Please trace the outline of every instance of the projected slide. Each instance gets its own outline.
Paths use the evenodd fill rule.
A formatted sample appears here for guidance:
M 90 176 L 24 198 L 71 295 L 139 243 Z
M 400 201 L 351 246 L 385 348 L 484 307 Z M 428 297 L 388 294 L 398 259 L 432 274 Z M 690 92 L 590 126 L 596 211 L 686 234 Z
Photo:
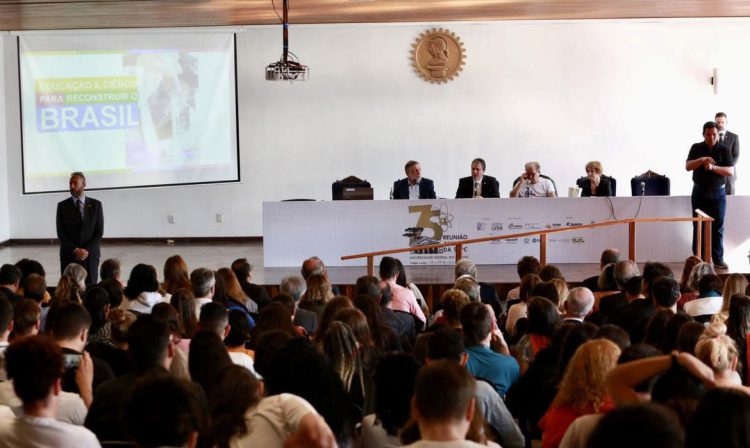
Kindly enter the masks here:
M 225 33 L 105 34 L 68 34 L 19 36 L 24 185 L 25 194 L 66 190 L 69 173 L 76 171 L 86 172 L 89 189 L 116 188 L 235 181 L 239 180 L 236 107 L 234 35 Z

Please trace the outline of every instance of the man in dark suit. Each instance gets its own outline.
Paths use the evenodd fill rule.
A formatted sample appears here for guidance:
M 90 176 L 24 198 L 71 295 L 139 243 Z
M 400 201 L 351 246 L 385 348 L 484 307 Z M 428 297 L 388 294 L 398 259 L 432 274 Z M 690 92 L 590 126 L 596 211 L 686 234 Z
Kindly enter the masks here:
M 499 198 L 499 183 L 494 177 L 483 175 L 486 168 L 486 164 L 484 160 L 480 158 L 475 158 L 471 164 L 471 176 L 460 179 L 456 194 L 456 198 Z
M 436 195 L 434 189 L 434 184 L 432 180 L 421 177 L 421 167 L 418 161 L 410 160 L 405 164 L 405 170 L 407 177 L 403 179 L 394 182 L 393 187 L 392 199 L 408 199 L 412 200 L 423 199 L 435 199 Z
M 715 120 L 719 133 L 719 143 L 724 145 L 730 148 L 733 165 L 735 168 L 733 175 L 725 177 L 726 187 L 726 195 L 733 195 L 735 192 L 736 170 L 739 155 L 739 140 L 737 135 L 727 130 L 726 126 L 728 122 L 726 114 L 722 112 L 720 112 L 715 115 Z
M 56 217 L 57 236 L 60 244 L 61 273 L 69 263 L 76 263 L 86 268 L 88 275 L 86 281 L 87 285 L 97 283 L 100 254 L 100 245 L 103 232 L 103 212 L 101 202 L 85 195 L 86 179 L 82 172 L 71 173 L 69 184 L 71 197 L 58 203 Z

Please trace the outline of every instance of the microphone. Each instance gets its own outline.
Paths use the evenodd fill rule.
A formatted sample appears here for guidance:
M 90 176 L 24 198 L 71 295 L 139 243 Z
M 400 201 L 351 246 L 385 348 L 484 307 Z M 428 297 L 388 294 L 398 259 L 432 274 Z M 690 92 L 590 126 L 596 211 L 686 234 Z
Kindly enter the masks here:
M 640 195 L 644 196 L 646 191 L 646 185 L 644 181 L 641 181 L 640 184 L 642 190 L 642 194 Z

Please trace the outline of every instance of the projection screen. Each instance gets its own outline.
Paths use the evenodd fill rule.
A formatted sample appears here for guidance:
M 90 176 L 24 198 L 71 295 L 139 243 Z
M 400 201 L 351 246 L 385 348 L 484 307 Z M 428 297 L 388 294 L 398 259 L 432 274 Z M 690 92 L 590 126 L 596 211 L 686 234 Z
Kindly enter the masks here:
M 86 173 L 89 190 L 239 181 L 235 54 L 234 33 L 220 32 L 134 34 L 125 32 L 18 35 L 22 128 L 23 188 L 24 194 L 66 191 L 70 172 L 79 171 Z

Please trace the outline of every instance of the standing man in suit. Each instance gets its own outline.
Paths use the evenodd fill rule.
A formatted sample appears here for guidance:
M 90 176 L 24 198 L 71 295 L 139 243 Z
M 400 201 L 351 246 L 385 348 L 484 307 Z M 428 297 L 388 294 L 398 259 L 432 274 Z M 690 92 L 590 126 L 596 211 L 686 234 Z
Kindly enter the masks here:
M 486 165 L 485 161 L 481 158 L 475 158 L 471 164 L 471 176 L 460 179 L 456 194 L 456 198 L 499 198 L 499 183 L 494 177 L 485 175 Z
M 434 189 L 434 184 L 432 180 L 421 177 L 421 167 L 418 161 L 410 160 L 405 164 L 405 170 L 407 177 L 403 179 L 394 182 L 393 189 L 393 199 L 407 199 L 411 200 L 426 199 L 435 199 L 436 195 Z
M 726 114 L 722 112 L 720 112 L 715 115 L 715 120 L 719 134 L 719 142 L 730 148 L 733 164 L 735 168 L 733 174 L 725 178 L 726 186 L 726 195 L 732 195 L 735 193 L 736 169 L 736 165 L 739 157 L 739 140 L 737 135 L 727 130 L 726 126 L 728 122 Z
M 80 172 L 73 172 L 69 181 L 71 197 L 58 203 L 56 217 L 57 236 L 60 244 L 61 273 L 69 263 L 76 263 L 86 268 L 88 275 L 86 281 L 87 285 L 97 283 L 101 239 L 103 234 L 103 212 L 101 202 L 85 195 L 86 180 L 84 174 Z

